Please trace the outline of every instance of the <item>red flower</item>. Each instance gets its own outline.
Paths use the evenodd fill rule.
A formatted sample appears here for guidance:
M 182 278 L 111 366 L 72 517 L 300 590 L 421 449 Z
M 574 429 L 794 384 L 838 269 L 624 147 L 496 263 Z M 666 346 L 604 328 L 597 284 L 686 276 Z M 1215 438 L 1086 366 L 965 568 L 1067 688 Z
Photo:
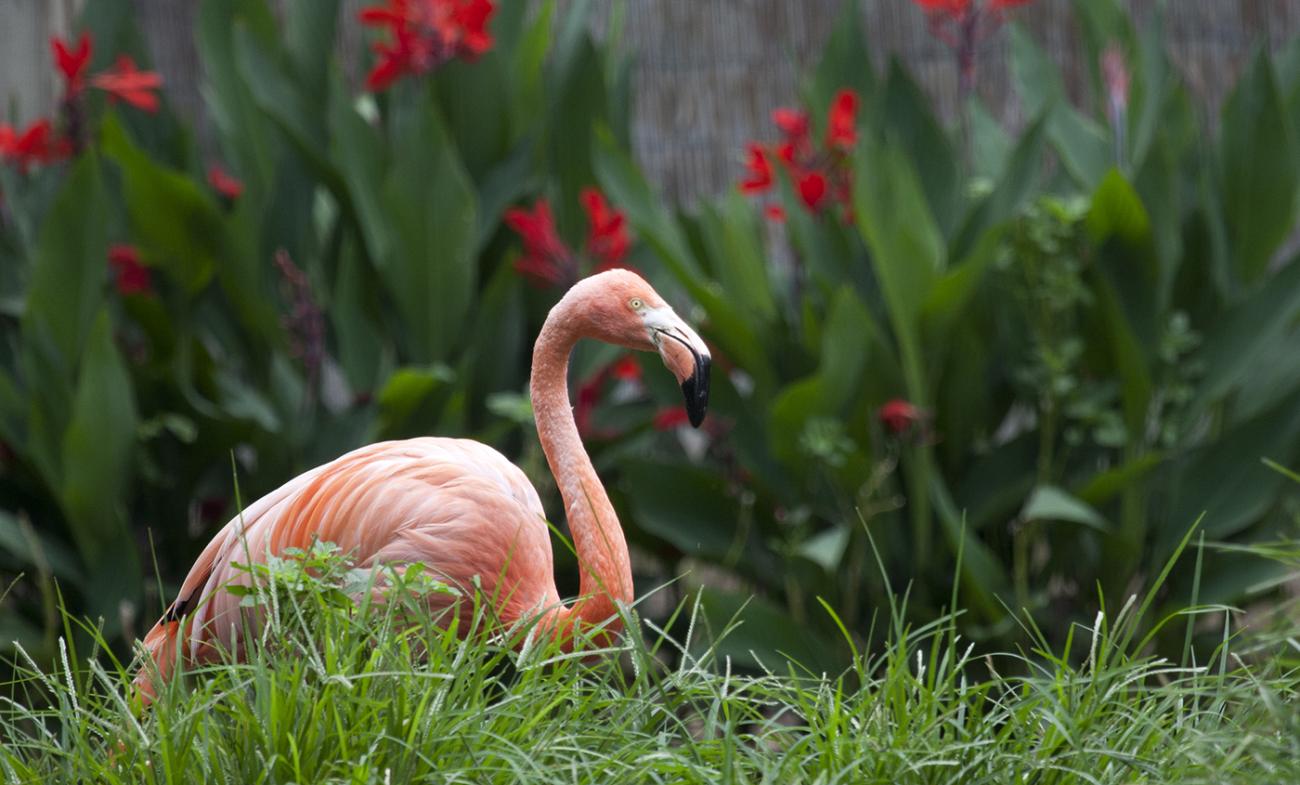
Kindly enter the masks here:
M 824 174 L 818 171 L 813 171 L 806 174 L 799 179 L 798 186 L 800 196 L 805 205 L 811 210 L 817 210 L 827 192 L 827 180 Z
M 83 74 L 90 60 L 92 48 L 92 41 L 88 34 L 82 33 L 75 48 L 70 50 L 66 42 L 59 38 L 52 38 L 51 43 L 57 67 L 63 78 L 65 85 L 65 98 L 70 99 L 78 95 L 84 88 Z
M 747 175 L 740 183 L 740 190 L 747 195 L 769 191 L 775 182 L 773 165 L 783 165 L 793 181 L 798 195 L 808 211 L 819 212 L 829 200 L 841 204 L 847 213 L 851 198 L 851 168 L 848 156 L 856 142 L 856 114 L 860 102 L 856 93 L 845 87 L 835 94 L 829 110 L 825 146 L 819 150 L 810 135 L 810 119 L 805 111 L 781 107 L 773 112 L 772 119 L 784 137 L 783 141 L 769 146 L 753 143 L 748 144 Z M 769 204 L 763 209 L 770 220 L 785 220 L 785 210 L 780 204 Z
M 418 76 L 432 71 L 455 57 L 472 60 L 490 49 L 493 41 L 486 27 L 495 9 L 492 0 L 387 0 L 386 4 L 362 9 L 358 17 L 362 24 L 388 28 L 391 41 L 375 43 L 374 50 L 379 58 L 367 78 L 367 88 L 374 91 L 385 89 L 400 77 L 407 75 Z
M 965 13 L 971 6 L 971 0 L 912 0 L 915 4 L 923 9 L 927 14 L 957 15 Z
M 639 381 L 641 378 L 641 366 L 631 354 L 625 355 L 611 366 L 611 373 L 614 378 L 623 381 Z
M 669 407 L 658 410 L 653 420 L 653 426 L 656 430 L 663 431 L 674 430 L 685 425 L 689 422 L 687 414 L 683 408 L 677 407 Z
M 150 269 L 142 264 L 138 250 L 132 245 L 119 244 L 109 247 L 108 260 L 114 272 L 116 290 L 122 295 L 147 294 L 152 292 Z
M 855 92 L 849 89 L 841 89 L 836 95 L 832 103 L 828 118 L 827 143 L 829 147 L 844 150 L 851 150 L 856 142 L 856 113 L 858 105 L 858 97 Z
M 741 181 L 740 188 L 743 193 L 750 194 L 763 192 L 770 188 L 774 182 L 772 169 L 768 154 L 760 144 L 750 143 L 747 148 L 749 157 L 746 163 L 748 174 L 747 178 Z
M 790 141 L 801 140 L 808 135 L 810 123 L 808 114 L 801 110 L 786 108 L 778 108 L 772 112 L 772 121 Z
M 156 92 L 162 85 L 162 77 L 155 71 L 139 71 L 133 59 L 128 55 L 122 55 L 117 61 L 114 68 L 92 77 L 90 85 L 108 92 L 112 98 L 122 100 L 142 110 L 149 112 L 157 112 L 159 105 L 159 98 Z
M 602 268 L 619 266 L 630 248 L 631 240 L 623 213 L 611 208 L 601 192 L 597 189 L 589 187 L 581 192 L 580 199 L 587 214 L 590 228 L 587 243 L 588 250 L 602 261 Z
M 209 168 L 207 174 L 209 185 L 221 196 L 225 199 L 231 201 L 237 200 L 242 194 L 244 186 L 241 181 L 231 176 L 217 164 L 212 164 Z
M 906 432 L 923 419 L 923 415 L 920 409 L 904 399 L 893 399 L 880 406 L 877 417 L 890 433 L 897 435 Z
M 576 277 L 576 263 L 571 252 L 559 236 L 547 200 L 537 200 L 531 213 L 527 209 L 515 208 L 506 211 L 504 218 L 506 224 L 522 238 L 524 243 L 524 255 L 515 264 L 516 270 L 540 286 L 555 286 L 572 282 Z
M 41 119 L 34 122 L 21 132 L 8 124 L 0 123 L 0 162 L 11 161 L 17 163 L 19 169 L 25 172 L 30 165 L 49 163 L 67 157 L 72 152 L 67 140 L 56 137 L 53 132 L 53 127 L 49 119 Z

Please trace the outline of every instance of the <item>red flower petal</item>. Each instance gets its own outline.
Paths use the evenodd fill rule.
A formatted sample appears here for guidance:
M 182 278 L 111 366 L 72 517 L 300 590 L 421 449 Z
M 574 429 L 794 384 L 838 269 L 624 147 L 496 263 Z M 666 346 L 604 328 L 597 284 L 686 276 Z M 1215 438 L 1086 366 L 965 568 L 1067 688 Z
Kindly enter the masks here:
M 65 41 L 57 37 L 51 39 L 51 45 L 54 53 L 56 65 L 64 80 L 67 97 L 72 97 L 81 91 L 83 84 L 83 78 L 84 71 L 89 62 L 92 50 L 92 40 L 88 34 L 82 33 L 74 49 L 69 49 Z
M 801 110 L 786 108 L 778 108 L 772 112 L 772 119 L 775 125 L 792 141 L 802 140 L 808 134 L 810 123 L 808 114 Z
M 572 253 L 559 237 L 547 200 L 537 200 L 532 212 L 521 208 L 508 209 L 504 216 L 505 223 L 522 238 L 525 250 L 524 256 L 516 262 L 514 269 L 537 284 L 543 286 L 554 286 L 569 282 L 576 277 L 576 268 Z
M 159 106 L 159 98 L 156 92 L 162 85 L 162 77 L 155 71 L 139 71 L 131 56 L 123 55 L 118 60 L 114 68 L 92 77 L 90 85 L 109 93 L 113 98 L 122 100 L 144 111 L 155 112 Z
M 818 171 L 812 171 L 801 177 L 798 182 L 799 193 L 802 200 L 809 209 L 816 210 L 820 205 L 827 192 L 827 181 L 825 175 Z
M 587 214 L 589 223 L 588 250 L 607 265 L 618 265 L 627 254 L 631 245 L 631 239 L 626 227 L 625 217 L 621 212 L 611 208 L 600 191 L 594 188 L 585 188 L 580 195 L 580 199 Z
M 827 142 L 829 147 L 850 150 L 856 144 L 856 114 L 859 101 L 857 94 L 849 89 L 842 89 L 837 93 L 832 102 L 828 118 Z
M 55 136 L 52 123 L 47 119 L 40 119 L 32 123 L 22 132 L 7 124 L 0 123 L 0 162 L 8 161 L 15 162 L 23 172 L 31 165 L 48 163 L 68 157 L 72 151 L 70 143 L 65 139 Z
M 881 406 L 877 415 L 882 424 L 893 434 L 900 434 L 908 430 L 922 419 L 922 413 L 920 409 L 904 399 L 892 399 Z
M 759 193 L 767 190 L 773 185 L 773 176 L 771 164 L 767 153 L 762 146 L 756 143 L 751 143 L 747 146 L 748 158 L 746 165 L 748 176 L 740 182 L 741 192 L 748 194 Z
M 218 164 L 212 164 L 209 168 L 207 174 L 209 184 L 220 196 L 232 201 L 238 199 L 242 194 L 244 186 L 240 181 L 227 173 Z
M 637 381 L 641 379 L 641 367 L 633 355 L 628 354 L 623 357 L 611 366 L 611 373 L 615 379 L 626 381 Z
M 780 204 L 770 204 L 765 207 L 764 212 L 768 219 L 778 222 L 783 222 L 786 218 L 785 210 Z
M 152 292 L 150 269 L 143 265 L 138 251 L 133 245 L 117 244 L 110 247 L 108 254 L 108 260 L 115 273 L 115 286 L 120 295 L 147 294 Z
M 663 431 L 673 430 L 688 424 L 689 419 L 685 410 L 679 407 L 663 408 L 656 414 L 653 421 L 653 426 L 656 430 Z

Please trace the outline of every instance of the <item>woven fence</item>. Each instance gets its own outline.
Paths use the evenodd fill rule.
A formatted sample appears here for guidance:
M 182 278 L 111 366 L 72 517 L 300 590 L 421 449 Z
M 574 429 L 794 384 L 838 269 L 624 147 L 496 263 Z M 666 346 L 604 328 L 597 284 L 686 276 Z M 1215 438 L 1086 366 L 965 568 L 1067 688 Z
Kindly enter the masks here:
M 738 177 L 744 141 L 771 136 L 770 111 L 796 100 L 800 75 L 811 65 L 838 18 L 841 0 L 624 0 L 623 46 L 636 60 L 636 153 L 652 178 L 667 195 L 684 201 L 723 189 Z M 1168 50 L 1211 121 L 1242 65 L 1258 45 L 1278 49 L 1300 34 L 1300 0 L 1126 0 L 1139 24 L 1146 24 L 1157 6 L 1164 5 Z M 65 30 L 82 0 L 0 0 L 0 93 L 5 115 L 25 119 L 49 110 L 56 84 L 51 72 L 46 41 L 51 34 Z M 931 36 L 922 13 L 908 0 L 864 0 L 862 21 L 880 66 L 890 57 L 900 57 L 937 101 L 942 115 L 952 117 L 957 99 L 957 76 L 948 50 Z M 135 0 L 155 66 L 166 76 L 168 96 L 181 113 L 202 124 L 201 76 L 191 35 L 199 0 Z M 1072 95 L 1086 99 L 1086 63 L 1068 0 L 1039 0 L 1013 13 L 1061 66 Z M 997 116 L 1012 124 L 1022 120 L 1010 82 L 1006 36 L 990 37 L 979 54 L 979 91 Z M 363 47 L 358 26 L 344 24 L 340 44 L 344 59 L 355 64 Z M 598 0 L 593 25 L 602 32 L 609 4 Z M 345 0 L 345 13 L 351 19 L 364 0 Z

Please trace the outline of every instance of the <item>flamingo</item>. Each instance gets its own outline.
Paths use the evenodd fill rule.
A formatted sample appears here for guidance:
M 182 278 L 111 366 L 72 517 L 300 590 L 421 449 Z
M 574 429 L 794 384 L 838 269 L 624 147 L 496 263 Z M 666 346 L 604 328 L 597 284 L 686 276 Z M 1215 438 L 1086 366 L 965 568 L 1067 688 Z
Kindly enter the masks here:
M 394 566 L 421 562 L 439 579 L 455 587 L 474 587 L 493 603 L 497 619 L 505 626 L 531 619 L 569 649 L 577 630 L 603 624 L 602 635 L 621 632 L 618 605 L 632 602 L 633 588 L 628 549 L 617 515 L 581 441 L 568 396 L 567 373 L 570 353 L 578 339 L 591 338 L 636 350 L 657 351 L 682 388 L 689 421 L 697 428 L 707 413 L 711 356 L 705 344 L 639 274 L 616 268 L 578 281 L 550 311 L 534 346 L 530 390 L 538 437 L 560 492 L 581 571 L 579 598 L 571 605 L 562 604 L 555 584 L 549 531 L 540 498 L 522 471 L 491 447 L 468 439 L 424 437 L 370 444 L 302 474 L 248 506 L 217 533 L 192 566 L 175 600 L 142 641 L 151 669 L 142 665 L 134 681 L 138 696 L 148 704 L 180 659 L 191 665 L 214 660 L 234 642 L 242 624 L 238 597 L 222 588 L 249 582 L 248 572 L 235 566 L 319 541 L 334 542 L 360 566 Z M 455 597 L 439 592 L 427 600 L 435 610 L 452 606 Z

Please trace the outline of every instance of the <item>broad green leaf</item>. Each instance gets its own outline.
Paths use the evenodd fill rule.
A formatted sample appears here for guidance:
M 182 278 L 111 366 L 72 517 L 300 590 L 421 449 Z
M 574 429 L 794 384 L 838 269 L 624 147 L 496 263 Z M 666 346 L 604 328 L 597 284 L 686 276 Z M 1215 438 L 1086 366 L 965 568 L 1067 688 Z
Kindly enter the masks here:
M 1033 492 L 1021 512 L 1021 518 L 1025 521 L 1049 520 L 1080 524 L 1101 531 L 1109 530 L 1109 524 L 1098 512 L 1084 502 L 1058 487 L 1050 485 L 1040 485 Z
M 354 106 L 347 85 L 340 79 L 331 80 L 331 94 L 329 119 L 330 157 L 340 174 L 340 201 L 350 209 L 363 239 L 367 258 L 378 267 L 391 257 L 394 240 L 390 218 L 381 197 L 381 183 L 388 164 L 384 144 L 377 130 L 365 120 Z
M 239 72 L 234 54 L 234 29 L 243 28 L 262 42 L 274 41 L 278 33 L 275 18 L 262 0 L 206 0 L 199 5 L 196 35 L 196 42 L 205 80 L 203 95 L 210 119 L 219 131 L 223 151 L 232 158 L 225 163 L 238 172 L 246 187 L 246 196 L 269 192 L 276 141 L 272 124 L 257 108 Z
M 1198 355 L 1205 367 L 1194 406 L 1194 411 L 1202 411 L 1231 392 L 1253 383 L 1249 369 L 1268 348 L 1280 341 L 1294 350 L 1294 345 L 1289 338 L 1291 327 L 1300 311 L 1300 258 L 1286 265 L 1268 280 L 1260 282 L 1249 295 L 1231 307 L 1217 313 L 1214 323 L 1206 325 L 1203 343 Z
M 1239 280 L 1249 282 L 1258 279 L 1265 271 L 1274 253 L 1295 224 L 1297 187 L 1300 176 L 1300 157 L 1290 120 L 1279 95 L 1272 66 L 1266 53 L 1261 49 L 1239 80 L 1223 108 L 1219 158 L 1222 175 L 1223 201 L 1234 257 L 1234 268 Z
M 671 462 L 647 459 L 632 459 L 620 468 L 624 480 L 635 492 L 628 495 L 628 503 L 631 509 L 630 524 L 671 544 L 687 554 L 723 559 L 736 548 L 744 548 L 746 543 L 735 541 L 741 514 L 734 499 L 726 493 L 725 480 L 717 473 L 681 462 Z
M 119 573 L 125 582 L 122 590 L 132 590 L 138 578 L 133 539 L 123 513 L 131 475 L 137 418 L 130 378 L 113 341 L 112 327 L 106 310 L 101 310 L 94 322 L 79 375 L 71 420 L 63 437 L 62 452 L 64 472 L 58 495 L 84 563 L 94 572 L 104 568 Z M 109 558 L 129 558 L 126 563 L 105 562 Z
M 514 149 L 485 174 L 478 186 L 479 209 L 476 236 L 476 248 L 481 252 L 501 226 L 501 218 L 508 207 L 524 195 L 537 189 L 539 178 L 535 172 L 536 140 L 527 136 L 519 142 Z
M 1114 163 L 1110 150 L 1109 135 L 1105 129 L 1070 106 L 1060 71 L 1022 26 L 1016 24 L 1011 27 L 1012 51 L 1012 70 L 1026 114 L 1035 117 L 1046 117 L 1047 134 L 1066 168 L 1078 183 L 1088 189 L 1094 188 L 1107 167 Z
M 979 98 L 973 96 L 967 106 L 970 125 L 972 167 L 975 175 L 991 182 L 1002 176 L 1012 151 L 1012 142 L 1006 131 Z
M 405 367 L 398 370 L 387 380 L 377 397 L 379 409 L 377 427 L 379 434 L 390 436 L 401 433 L 408 423 L 435 392 L 456 381 L 456 373 L 442 364 L 423 367 Z
M 936 514 L 951 554 L 961 553 L 961 577 L 962 601 L 971 603 L 989 620 L 1002 618 L 1004 612 L 997 596 L 1005 593 L 1010 584 L 1007 574 L 991 549 L 965 524 L 963 511 L 957 509 L 947 488 L 938 472 L 932 472 L 930 490 Z
M 1047 116 L 1040 116 L 1020 137 L 992 191 L 968 215 L 957 238 L 953 244 L 953 255 L 958 258 L 971 254 L 981 241 L 985 232 L 1010 218 L 1035 194 L 1042 176 Z
M 950 236 L 957 228 L 961 215 L 964 183 L 956 153 L 948 135 L 932 112 L 930 98 L 895 59 L 890 66 L 883 101 L 882 111 L 887 125 L 895 140 L 911 159 L 933 216 L 943 236 Z
M 840 14 L 821 53 L 821 59 L 814 71 L 807 89 L 807 104 L 822 113 L 829 106 L 835 93 L 844 87 L 856 91 L 863 100 L 866 109 L 872 106 L 877 89 L 876 78 L 859 0 L 846 0 L 842 3 Z M 870 111 L 862 111 L 860 115 L 870 115 Z
M 846 667 L 849 654 L 840 639 L 823 635 L 805 623 L 797 623 L 784 611 L 764 599 L 748 595 L 729 593 L 706 588 L 701 591 L 703 623 L 696 625 L 696 637 L 691 641 L 692 649 L 697 655 L 715 643 L 714 656 L 750 667 L 762 667 L 785 673 L 787 660 L 799 672 L 822 673 L 839 673 Z
M 104 153 L 120 168 L 127 211 L 146 258 L 164 271 L 192 296 L 209 283 L 222 250 L 224 231 L 222 216 L 212 198 L 183 173 L 162 167 L 130 142 L 121 126 L 110 116 L 102 127 Z
M 382 187 L 383 210 L 392 222 L 395 242 L 380 271 L 399 310 L 410 359 L 420 362 L 445 361 L 461 339 L 477 285 L 477 273 L 475 256 L 477 201 L 473 187 L 433 106 L 407 107 L 394 120 L 394 164 Z
M 1220 438 L 1197 449 L 1176 464 L 1169 492 L 1171 508 L 1166 518 L 1168 525 L 1159 543 L 1167 548 L 1188 525 L 1204 513 L 1203 527 L 1208 538 L 1225 539 L 1239 533 L 1260 519 L 1275 502 L 1279 492 L 1289 481 L 1260 462 L 1265 457 L 1287 464 L 1295 461 L 1300 440 L 1300 391 L 1278 402 L 1277 406 L 1226 432 Z
M 1087 228 L 1094 242 L 1100 244 L 1112 237 L 1116 237 L 1134 248 L 1143 248 L 1151 242 L 1150 221 L 1140 198 L 1132 186 L 1117 169 L 1110 169 L 1093 195 L 1091 205 L 1086 221 Z
M 1087 504 L 1095 506 L 1103 504 L 1111 500 L 1128 488 L 1144 480 L 1152 471 L 1164 462 L 1166 456 L 1156 453 L 1146 453 L 1128 462 L 1111 469 L 1091 475 L 1074 493 L 1076 497 Z
M 757 225 L 752 209 L 738 192 L 732 191 L 721 203 L 718 222 L 714 227 L 718 248 L 714 255 L 715 260 L 714 269 L 720 283 L 733 301 L 753 319 L 760 322 L 770 322 L 777 317 L 777 307 L 769 275 L 766 253 L 757 240 L 761 235 L 761 227 Z
M 915 173 L 906 157 L 888 143 L 882 145 L 869 138 L 859 145 L 855 163 L 854 210 L 857 226 L 871 252 L 871 261 L 888 309 L 910 397 L 916 403 L 925 406 L 929 397 L 926 392 L 920 354 L 920 314 L 922 306 L 946 264 L 946 250 Z
M 38 531 L 36 526 L 5 510 L 0 510 L 0 551 L 8 554 L 17 561 L 20 570 L 47 570 L 56 577 L 76 584 L 82 571 L 77 556 L 55 537 Z
M 323 115 L 324 103 L 327 93 L 330 60 L 336 45 L 340 0 L 312 0 L 308 2 L 294 2 L 287 4 L 285 29 L 286 47 L 295 76 L 308 99 L 318 103 L 317 115 Z
M 43 332 L 66 369 L 70 369 L 77 361 L 100 306 L 108 277 L 107 246 L 108 208 L 100 173 L 101 162 L 93 155 L 84 155 L 75 165 L 41 226 L 23 317 L 23 333 L 29 335 L 34 329 Z M 30 377 L 27 382 L 39 389 L 43 379 Z

